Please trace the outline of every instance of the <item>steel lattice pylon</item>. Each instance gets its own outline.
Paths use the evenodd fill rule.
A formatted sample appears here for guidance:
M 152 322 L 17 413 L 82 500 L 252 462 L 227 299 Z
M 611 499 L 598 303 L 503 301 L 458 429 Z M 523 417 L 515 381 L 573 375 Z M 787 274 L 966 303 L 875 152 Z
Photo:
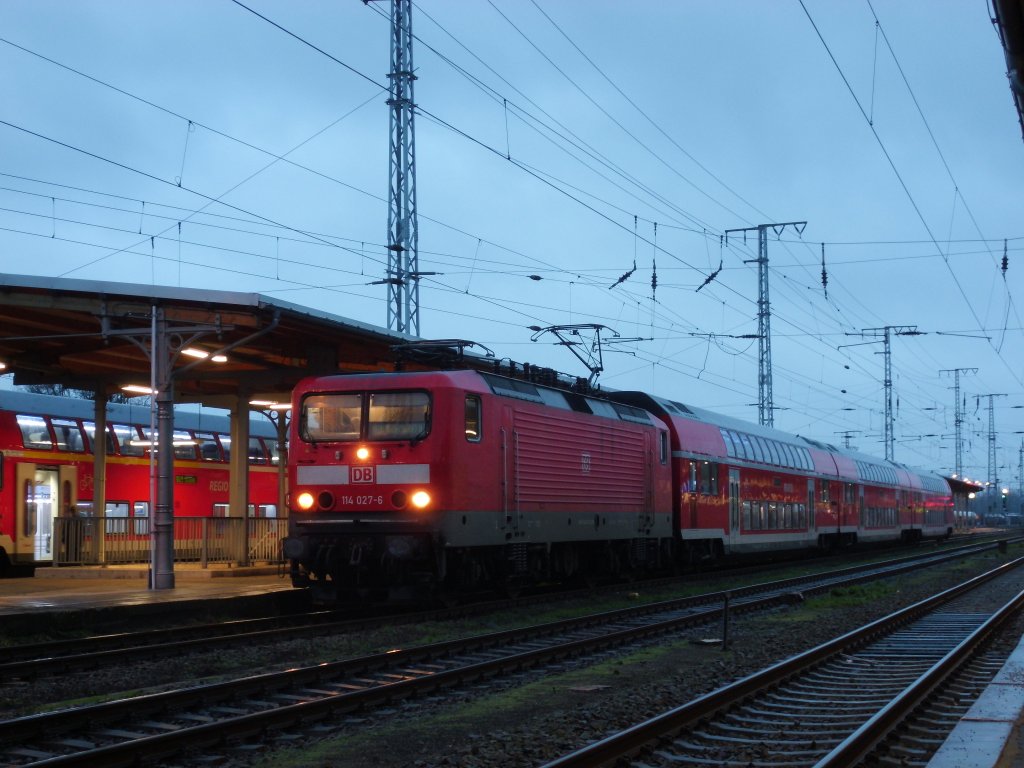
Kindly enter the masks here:
M 807 223 L 803 221 L 757 225 L 759 226 L 725 230 L 726 243 L 730 234 L 757 230 L 758 234 L 758 258 L 744 263 L 758 263 L 758 281 L 759 287 L 758 310 L 759 366 L 758 379 L 758 403 L 759 425 L 772 427 L 774 423 L 774 411 L 772 378 L 769 284 L 768 275 L 767 231 L 770 226 L 779 237 L 787 226 L 792 226 L 801 235 Z
M 418 336 L 420 332 L 419 319 L 418 229 L 416 207 L 414 105 L 413 84 L 415 80 L 412 51 L 411 0 L 392 0 L 390 96 L 387 102 L 390 108 L 390 141 L 389 164 L 390 186 L 388 224 L 388 270 L 385 282 L 388 292 L 388 328 Z

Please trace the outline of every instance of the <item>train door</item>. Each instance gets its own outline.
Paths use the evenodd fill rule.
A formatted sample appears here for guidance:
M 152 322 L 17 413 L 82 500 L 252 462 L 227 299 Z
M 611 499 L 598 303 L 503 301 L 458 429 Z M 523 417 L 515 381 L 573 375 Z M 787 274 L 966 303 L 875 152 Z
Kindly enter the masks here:
M 740 539 L 740 473 L 738 468 L 729 468 L 728 489 L 729 529 L 729 539 L 730 545 L 738 544 Z
M 698 487 L 697 474 L 698 466 L 696 460 L 692 460 L 688 462 L 689 468 L 689 478 L 687 486 L 688 490 L 687 504 L 689 512 L 689 526 L 692 530 L 696 530 L 699 526 L 698 517 Z
M 644 467 L 644 499 L 642 512 L 637 517 L 637 534 L 643 536 L 648 528 L 653 524 L 654 500 L 654 474 L 658 459 L 654 451 L 653 443 L 649 434 L 644 434 L 644 452 L 645 456 Z
M 502 467 L 502 497 L 503 515 L 500 526 L 506 533 L 518 532 L 520 520 L 519 499 L 519 435 L 515 427 L 514 410 L 510 407 L 504 407 L 504 424 L 500 429 L 500 448 Z
M 50 467 L 29 463 L 17 465 L 16 478 L 17 487 L 16 500 L 16 548 L 20 560 L 35 562 L 52 560 L 54 555 L 54 518 L 61 514 L 70 515 L 74 509 L 77 483 L 77 469 L 72 466 Z
M 807 480 L 807 522 L 809 531 L 813 533 L 816 529 L 815 500 L 815 482 L 813 478 Z

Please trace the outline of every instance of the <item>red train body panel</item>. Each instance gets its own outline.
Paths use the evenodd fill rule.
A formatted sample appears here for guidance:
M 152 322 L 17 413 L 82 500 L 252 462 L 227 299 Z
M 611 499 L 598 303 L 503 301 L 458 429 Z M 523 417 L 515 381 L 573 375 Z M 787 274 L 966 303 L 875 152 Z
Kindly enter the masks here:
M 291 515 L 285 550 L 296 586 L 314 586 L 328 594 L 399 594 L 418 586 L 459 588 L 663 567 L 673 561 L 695 561 L 724 555 L 948 535 L 954 527 L 950 487 L 938 476 L 638 392 L 607 393 L 600 398 L 487 373 L 465 370 L 452 372 L 388 373 L 306 379 L 294 391 L 289 460 Z
M 94 516 L 93 402 L 0 389 L 0 565 L 47 565 L 53 560 L 53 518 L 60 516 Z M 178 413 L 176 417 L 174 516 L 224 516 L 229 499 L 229 472 L 225 450 L 231 450 L 227 417 Z M 148 407 L 107 404 L 105 516 L 130 519 L 148 517 L 151 489 L 149 452 L 144 445 L 148 431 Z M 277 516 L 278 492 L 278 449 L 275 431 L 266 420 L 254 420 L 251 425 L 249 495 L 253 516 Z

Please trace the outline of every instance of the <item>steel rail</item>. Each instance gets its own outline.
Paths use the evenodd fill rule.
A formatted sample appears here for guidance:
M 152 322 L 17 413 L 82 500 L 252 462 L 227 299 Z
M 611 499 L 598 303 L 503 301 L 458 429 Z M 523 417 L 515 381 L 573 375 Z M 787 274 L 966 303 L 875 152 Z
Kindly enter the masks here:
M 277 673 L 268 673 L 232 681 L 126 699 L 70 710 L 25 717 L 0 723 L 0 740 L 19 743 L 84 727 L 94 729 L 117 719 L 167 714 L 200 702 L 209 707 L 245 695 L 264 699 L 278 696 L 289 700 L 316 695 L 316 700 L 282 704 L 265 703 L 264 711 L 223 718 L 204 725 L 178 728 L 170 733 L 146 736 L 69 755 L 57 756 L 35 763 L 41 766 L 120 765 L 181 749 L 183 743 L 191 748 L 264 729 L 288 725 L 331 712 L 346 711 L 411 696 L 421 692 L 604 649 L 689 624 L 705 623 L 720 616 L 723 609 L 714 607 L 626 628 L 615 625 L 636 619 L 639 607 L 485 635 Z M 409 668 L 456 654 L 489 652 L 501 655 L 500 645 L 559 633 L 587 631 L 603 623 L 614 625 L 604 634 L 553 642 L 546 647 L 507 653 L 500 658 L 464 663 L 457 668 L 415 673 Z M 860 575 L 853 580 L 845 570 L 831 580 L 804 590 L 809 593 L 831 589 L 835 585 L 920 568 L 919 561 Z M 738 609 L 783 603 L 790 593 L 788 586 Z M 341 683 L 348 691 L 337 695 L 321 688 L 344 676 L 366 685 L 357 691 L 352 683 Z M 359 678 L 375 673 L 385 679 L 384 683 Z M 666 603 L 694 602 L 689 598 Z
M 502 601 L 497 604 L 491 602 L 451 609 L 338 620 L 332 620 L 338 611 L 313 612 L 291 617 L 249 619 L 179 628 L 165 628 L 133 633 L 122 633 L 1 648 L 0 675 L 3 679 L 20 678 L 25 679 L 112 664 L 140 657 L 168 656 L 192 650 L 268 640 L 299 635 L 352 632 L 379 625 L 382 620 L 397 623 L 415 623 L 455 618 L 508 607 L 509 603 Z M 849 567 L 729 590 L 730 598 L 738 598 L 777 589 L 795 588 L 818 579 L 869 572 L 879 568 L 932 560 L 938 557 L 960 557 L 998 547 L 998 542 L 960 546 L 953 549 Z M 720 603 L 724 598 L 724 591 L 678 599 L 675 605 Z M 630 611 L 663 610 L 672 600 L 624 609 Z M 534 602 L 521 597 L 510 604 L 517 607 Z M 552 596 L 545 596 L 543 603 L 551 600 Z
M 698 722 L 727 709 L 758 692 L 777 685 L 831 657 L 884 635 L 947 602 L 1024 564 L 1024 558 L 1019 558 L 960 584 L 760 671 L 599 741 L 545 764 L 542 768 L 595 768 L 614 765 L 618 760 L 635 755 L 653 742 L 676 734 Z M 837 760 L 832 766 L 851 765 L 856 761 Z
M 967 663 L 998 630 L 1024 606 L 1024 590 L 1022 590 L 899 695 L 814 765 L 814 768 L 838 768 L 858 764 L 898 727 L 916 707 Z

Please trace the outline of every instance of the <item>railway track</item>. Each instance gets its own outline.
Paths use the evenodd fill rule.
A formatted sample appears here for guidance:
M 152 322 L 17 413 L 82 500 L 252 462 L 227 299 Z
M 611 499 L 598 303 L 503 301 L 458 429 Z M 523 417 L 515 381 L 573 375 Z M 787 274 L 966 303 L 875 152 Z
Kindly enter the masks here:
M 484 602 L 450 609 L 386 614 L 370 611 L 354 618 L 340 611 L 320 611 L 289 616 L 227 621 L 218 623 L 65 639 L 0 648 L 0 679 L 30 679 L 118 665 L 145 655 L 147 659 L 175 656 L 184 652 L 215 650 L 245 644 L 264 643 L 301 636 L 323 636 L 357 632 L 378 626 L 381 621 L 410 624 L 447 620 L 520 606 L 573 598 L 571 593 L 558 593 L 498 602 Z M 854 575 L 861 573 L 872 574 L 878 567 L 897 567 L 902 564 L 940 562 L 985 551 L 998 546 L 998 542 L 984 542 L 887 561 L 844 568 L 835 573 Z M 794 590 L 820 576 L 809 575 L 778 582 L 777 588 Z M 720 602 L 723 596 L 720 592 L 694 598 L 704 602 Z M 762 585 L 733 591 L 735 595 L 754 594 Z M 594 594 L 592 590 L 585 593 L 588 597 Z
M 812 766 L 826 768 L 857 765 L 863 761 L 904 766 L 923 765 L 1001 666 L 1006 655 L 985 650 L 1000 628 L 1024 606 L 1024 591 L 1018 591 L 995 611 L 983 612 L 971 607 L 978 589 L 1004 590 L 999 580 L 1013 579 L 1020 588 L 1021 558 L 893 614 L 546 764 L 544 768 L 586 768 L 633 765 L 654 768 L 661 766 Z
M 194 749 L 273 728 L 291 727 L 333 714 L 367 708 L 422 694 L 582 656 L 601 654 L 609 649 L 690 626 L 721 620 L 723 593 L 714 593 L 519 629 L 329 663 L 14 719 L 0 723 L 0 761 L 10 765 L 82 766 L 124 765 L 141 760 L 151 761 L 187 748 Z M 796 588 L 804 595 L 911 570 L 966 554 L 960 551 L 850 569 L 822 576 L 774 582 L 731 592 L 734 609 L 748 611 L 791 601 Z

